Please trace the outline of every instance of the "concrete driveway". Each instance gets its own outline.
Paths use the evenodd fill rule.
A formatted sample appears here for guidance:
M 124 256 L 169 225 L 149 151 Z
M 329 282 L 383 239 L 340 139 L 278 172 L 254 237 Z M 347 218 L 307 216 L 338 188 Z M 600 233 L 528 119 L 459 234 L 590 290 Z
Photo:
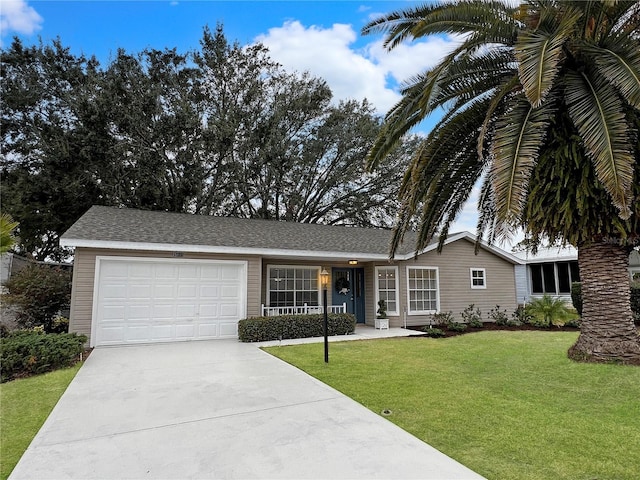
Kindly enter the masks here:
M 379 478 L 480 479 L 478 475 L 340 393 L 252 345 L 230 340 L 103 348 L 95 349 L 75 378 L 11 475 L 10 479 L 164 479 L 327 478 L 334 479 Z

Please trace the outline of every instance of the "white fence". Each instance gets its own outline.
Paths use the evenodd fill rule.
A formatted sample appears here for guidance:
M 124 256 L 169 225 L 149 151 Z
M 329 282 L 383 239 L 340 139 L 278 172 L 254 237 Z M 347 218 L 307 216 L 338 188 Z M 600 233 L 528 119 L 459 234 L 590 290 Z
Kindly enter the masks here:
M 294 315 L 307 314 L 319 314 L 324 313 L 324 306 L 312 306 L 305 304 L 301 306 L 273 307 L 268 307 L 263 304 L 261 306 L 262 316 Z M 329 313 L 346 313 L 346 302 L 341 305 L 334 305 L 328 306 L 327 311 Z

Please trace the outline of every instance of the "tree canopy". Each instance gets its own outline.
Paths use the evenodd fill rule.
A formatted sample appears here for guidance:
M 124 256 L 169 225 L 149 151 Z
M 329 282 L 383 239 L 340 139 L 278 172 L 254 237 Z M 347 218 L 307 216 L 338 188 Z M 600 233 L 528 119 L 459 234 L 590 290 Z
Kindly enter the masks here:
M 205 27 L 199 50 L 181 53 L 174 49 L 148 49 L 137 54 L 120 50 L 104 68 L 95 58 L 72 54 L 58 39 L 49 45 L 25 46 L 17 39 L 0 52 L 1 67 L 0 90 L 4 105 L 1 121 L 4 148 L 1 154 L 3 209 L 19 221 L 20 249 L 38 259 L 62 259 L 68 254 L 58 246 L 58 237 L 93 204 L 192 213 L 317 223 L 391 227 L 397 205 L 395 193 L 417 139 L 406 138 L 374 172 L 365 170 L 365 157 L 382 124 L 367 101 L 333 102 L 331 91 L 321 78 L 288 72 L 270 58 L 268 50 L 260 44 L 244 46 L 228 41 L 220 24 L 213 32 Z

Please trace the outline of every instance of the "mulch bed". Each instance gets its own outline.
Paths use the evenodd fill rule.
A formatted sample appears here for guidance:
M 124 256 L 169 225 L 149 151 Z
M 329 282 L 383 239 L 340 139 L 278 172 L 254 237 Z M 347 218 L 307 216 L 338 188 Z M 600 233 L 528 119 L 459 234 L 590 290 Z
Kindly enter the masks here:
M 434 328 L 440 328 L 445 333 L 444 337 L 449 337 L 467 334 L 476 332 L 497 330 L 516 331 L 530 330 L 556 332 L 560 331 L 573 332 L 578 332 L 581 330 L 577 327 L 558 327 L 554 326 L 550 328 L 541 328 L 526 324 L 519 326 L 502 326 L 492 322 L 483 322 L 483 327 L 479 328 L 467 327 L 467 330 L 461 332 L 457 331 L 450 331 L 444 326 L 440 327 L 435 325 Z M 407 326 L 408 329 L 422 332 L 425 326 Z M 413 336 L 410 338 L 420 338 L 420 336 Z

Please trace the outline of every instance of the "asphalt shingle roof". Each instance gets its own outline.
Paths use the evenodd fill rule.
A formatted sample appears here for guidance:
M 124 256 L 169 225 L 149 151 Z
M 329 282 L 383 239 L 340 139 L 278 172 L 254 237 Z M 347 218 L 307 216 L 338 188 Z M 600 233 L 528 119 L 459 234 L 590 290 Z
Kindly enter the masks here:
M 129 209 L 99 206 L 92 206 L 62 237 L 65 243 L 73 245 L 74 241 L 93 241 L 146 243 L 287 250 L 355 253 L 379 255 L 388 255 L 391 236 L 391 230 L 323 225 L 253 219 L 244 219 Z M 415 236 L 408 232 L 397 253 L 401 255 L 412 253 L 415 245 Z

